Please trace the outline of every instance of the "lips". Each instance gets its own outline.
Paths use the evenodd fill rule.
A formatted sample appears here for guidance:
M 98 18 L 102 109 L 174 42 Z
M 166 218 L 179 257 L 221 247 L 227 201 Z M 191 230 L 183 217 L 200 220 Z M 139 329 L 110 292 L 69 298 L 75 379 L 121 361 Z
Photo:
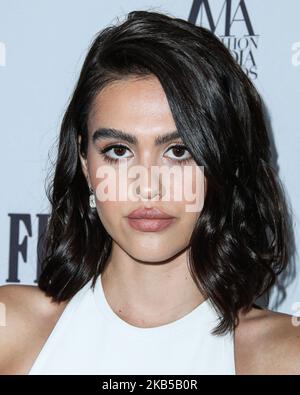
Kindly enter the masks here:
M 128 216 L 128 218 L 135 219 L 171 219 L 175 217 L 173 217 L 167 214 L 161 210 L 157 208 L 146 208 L 142 207 L 135 210 L 131 212 Z
M 142 207 L 131 212 L 128 216 L 128 222 L 131 227 L 136 230 L 144 232 L 155 232 L 160 231 L 164 229 L 173 224 L 175 218 L 167 214 L 161 210 L 156 208 L 146 208 Z

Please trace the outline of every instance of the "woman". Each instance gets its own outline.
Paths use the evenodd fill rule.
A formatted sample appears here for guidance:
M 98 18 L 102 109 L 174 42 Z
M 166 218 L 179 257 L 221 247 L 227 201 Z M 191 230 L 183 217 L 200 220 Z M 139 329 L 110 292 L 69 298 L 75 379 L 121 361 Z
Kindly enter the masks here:
M 106 28 L 97 35 L 87 55 L 76 87 L 62 122 L 55 173 L 49 193 L 52 210 L 46 234 L 46 252 L 38 287 L 13 285 L 1 287 L 1 300 L 7 307 L 7 326 L 0 329 L 0 373 L 47 374 L 296 374 L 300 373 L 299 330 L 289 315 L 261 308 L 254 302 L 274 284 L 278 274 L 286 268 L 289 254 L 288 231 L 288 212 L 282 187 L 271 165 L 270 146 L 259 94 L 225 47 L 210 31 L 181 20 L 156 12 L 135 11 L 121 24 Z M 149 173 L 154 168 L 179 171 L 169 182 L 159 173 Z M 128 171 L 135 169 L 140 177 L 133 182 Z M 183 179 L 185 194 L 178 198 Z M 163 199 L 170 191 L 174 198 Z

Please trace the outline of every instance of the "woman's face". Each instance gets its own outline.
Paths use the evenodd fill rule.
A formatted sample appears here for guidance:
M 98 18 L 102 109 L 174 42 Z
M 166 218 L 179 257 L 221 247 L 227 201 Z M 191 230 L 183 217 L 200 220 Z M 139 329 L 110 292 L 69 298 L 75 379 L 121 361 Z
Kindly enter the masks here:
M 112 83 L 104 88 L 95 98 L 88 120 L 88 149 L 86 158 L 80 157 L 84 174 L 95 193 L 98 214 L 107 231 L 120 248 L 135 259 L 147 262 L 157 262 L 169 259 L 186 249 L 192 232 L 203 205 L 206 188 L 202 169 L 198 167 L 179 136 L 175 137 L 176 127 L 164 91 L 158 79 L 154 76 L 141 79 L 128 79 Z M 165 219 L 157 220 L 128 219 L 128 215 L 137 208 L 157 208 L 173 218 L 169 222 Z M 124 134 L 112 135 L 111 129 L 119 131 Z M 178 145 L 182 147 L 171 148 Z M 169 135 L 169 140 L 164 136 Z

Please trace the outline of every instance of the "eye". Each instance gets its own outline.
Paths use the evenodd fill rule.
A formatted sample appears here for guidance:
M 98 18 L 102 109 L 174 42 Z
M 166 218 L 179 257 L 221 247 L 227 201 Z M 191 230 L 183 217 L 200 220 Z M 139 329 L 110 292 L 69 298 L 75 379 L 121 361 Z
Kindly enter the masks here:
M 100 151 L 105 161 L 109 163 L 115 163 L 122 159 L 130 157 L 131 156 L 124 156 L 124 153 L 126 153 L 126 151 L 129 151 L 129 148 L 125 146 L 120 144 L 116 144 L 105 148 Z
M 171 147 L 166 151 L 169 152 L 169 151 L 173 152 L 174 156 L 169 159 L 174 160 L 178 162 L 185 163 L 191 160 L 192 158 L 192 156 L 184 145 L 175 145 Z
M 129 148 L 124 145 L 120 144 L 115 144 L 100 150 L 101 155 L 102 155 L 104 160 L 109 163 L 117 163 L 121 159 L 126 159 L 130 157 L 129 151 L 130 152 Z M 171 147 L 165 152 L 173 152 L 173 156 L 169 157 L 169 159 L 173 160 L 180 163 L 180 164 L 184 164 L 192 160 L 192 156 L 184 145 L 177 144 Z M 129 154 L 126 156 L 126 152 Z

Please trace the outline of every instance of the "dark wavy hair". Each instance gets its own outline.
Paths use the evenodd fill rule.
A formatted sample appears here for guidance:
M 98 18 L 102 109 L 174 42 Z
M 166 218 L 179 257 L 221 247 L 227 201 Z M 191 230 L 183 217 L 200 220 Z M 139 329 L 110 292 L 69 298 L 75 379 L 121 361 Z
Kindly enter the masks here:
M 249 311 L 258 297 L 262 295 L 275 283 L 276 277 L 287 266 L 289 253 L 288 242 L 288 208 L 283 187 L 271 163 L 271 150 L 261 98 L 253 84 L 233 58 L 229 51 L 214 34 L 207 29 L 162 13 L 146 11 L 132 11 L 122 23 L 106 27 L 97 34 L 88 50 L 79 78 L 62 119 L 55 170 L 46 194 L 52 206 L 44 240 L 44 252 L 38 286 L 57 302 L 70 299 L 91 279 L 94 286 L 98 275 L 103 271 L 111 250 L 112 240 L 102 224 L 96 210 L 89 207 L 89 189 L 80 164 L 79 150 L 85 158 L 88 144 L 87 118 L 96 94 L 111 82 L 130 77 L 155 75 L 159 80 L 165 92 L 176 126 L 184 143 L 198 165 L 204 166 L 208 187 L 204 205 L 192 234 L 189 247 L 189 266 L 192 277 L 202 294 L 210 299 L 221 319 L 212 333 L 218 336 L 232 330 L 239 324 L 238 313 L 241 309 L 245 312 Z M 78 147 L 78 135 L 83 139 Z

